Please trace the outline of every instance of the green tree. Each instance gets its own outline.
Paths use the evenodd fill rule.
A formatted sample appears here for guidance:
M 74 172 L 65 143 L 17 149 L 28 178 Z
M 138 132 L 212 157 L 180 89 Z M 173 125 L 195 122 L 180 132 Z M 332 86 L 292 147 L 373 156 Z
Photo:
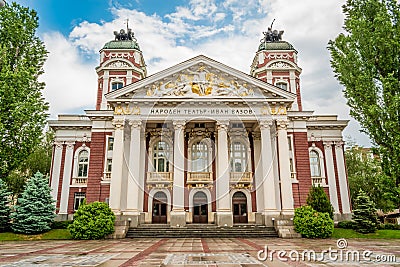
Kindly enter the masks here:
M 25 182 L 37 172 L 44 174 L 45 176 L 49 176 L 50 172 L 52 153 L 52 142 L 54 138 L 54 134 L 52 131 L 48 131 L 43 135 L 40 143 L 36 145 L 33 151 L 17 168 L 10 172 L 8 176 L 5 180 L 10 190 L 12 191 L 14 199 L 15 199 L 22 193 Z
M 79 207 L 74 216 L 73 223 L 68 226 L 70 232 L 74 239 L 101 239 L 105 237 L 105 236 L 114 232 L 114 228 L 115 216 L 111 210 L 106 203 L 102 202 L 93 202 L 86 205 L 85 200 Z
M 55 216 L 55 208 L 54 201 L 50 193 L 51 189 L 49 187 L 47 178 L 38 172 L 28 180 L 24 188 L 24 191 L 18 199 L 17 203 L 14 207 L 15 211 L 11 215 L 13 221 L 12 228 L 15 232 L 29 234 L 41 233 L 50 230 Z
M 43 72 L 43 65 L 47 56 L 47 52 L 42 41 L 35 34 L 38 24 L 38 18 L 35 11 L 21 6 L 15 3 L 12 3 L 0 9 L 0 138 L 1 142 L 0 151 L 0 178 L 4 178 L 9 176 L 10 172 L 20 166 L 21 162 L 27 158 L 31 153 L 40 140 L 47 116 L 48 105 L 44 100 L 42 93 L 45 83 L 39 82 L 39 77 Z
M 328 213 L 331 219 L 333 219 L 333 211 L 334 213 L 333 207 L 325 192 L 322 187 L 318 185 L 318 187 L 314 186 L 311 188 L 306 201 L 307 201 L 307 205 L 311 206 L 313 209 L 319 212 L 323 212 Z
M 353 217 L 355 229 L 357 232 L 364 233 L 372 233 L 376 231 L 378 222 L 377 217 L 375 205 L 369 198 L 365 193 L 365 192 L 360 189 L 357 197 L 355 203 L 355 209 L 353 210 L 354 214 Z
M 359 189 L 362 188 L 372 201 L 376 204 L 376 208 L 386 212 L 394 209 L 400 205 L 400 197 L 399 199 L 400 192 L 399 187 L 396 186 L 395 181 L 383 173 L 380 165 L 379 158 L 373 157 L 372 152 L 357 146 L 353 146 L 346 149 L 345 154 L 351 200 L 353 207 L 355 206 L 355 202 Z
M 344 28 L 347 32 L 339 35 L 334 41 L 330 41 L 328 47 L 331 54 L 331 65 L 339 81 L 345 87 L 344 94 L 350 107 L 350 113 L 359 122 L 363 129 L 378 147 L 383 171 L 396 182 L 397 187 L 400 183 L 400 125 L 400 5 L 397 0 L 347 0 L 343 8 L 345 16 Z
M 11 194 L 8 190 L 5 182 L 3 182 L 0 178 L 0 232 L 4 231 L 8 229 L 9 229 L 10 223 L 10 216 L 11 212 L 10 205 L 10 196 Z

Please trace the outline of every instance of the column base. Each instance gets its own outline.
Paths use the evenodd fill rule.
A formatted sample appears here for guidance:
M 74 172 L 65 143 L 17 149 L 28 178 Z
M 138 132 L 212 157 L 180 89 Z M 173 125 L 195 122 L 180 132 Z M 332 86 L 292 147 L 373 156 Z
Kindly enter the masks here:
M 335 223 L 337 220 L 337 222 L 342 221 L 350 221 L 352 219 L 352 215 L 354 214 L 350 213 L 344 213 L 342 214 L 338 213 L 334 213 L 334 219 Z
M 276 223 L 277 220 L 280 219 L 280 212 L 278 211 L 266 211 L 263 213 L 263 217 L 264 225 L 270 227 L 275 227 Z
M 137 227 L 144 221 L 142 221 L 140 213 L 136 212 L 131 212 L 133 213 L 128 212 L 124 212 L 123 215 L 118 216 L 118 220 L 122 221 L 126 221 L 129 227 Z
M 294 209 L 285 209 L 281 211 L 281 215 L 286 218 L 293 218 L 294 216 Z
M 226 227 L 232 227 L 233 225 L 233 213 L 231 212 L 225 212 L 217 211 L 215 217 L 216 215 L 216 219 L 215 221 L 217 226 Z
M 185 227 L 186 225 L 186 215 L 185 211 L 171 211 L 170 216 L 170 226 L 173 227 Z

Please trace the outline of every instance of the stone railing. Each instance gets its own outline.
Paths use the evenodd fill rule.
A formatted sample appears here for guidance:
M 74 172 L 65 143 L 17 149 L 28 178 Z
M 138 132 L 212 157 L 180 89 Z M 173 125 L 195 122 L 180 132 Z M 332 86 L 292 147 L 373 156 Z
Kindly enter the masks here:
M 173 173 L 171 172 L 147 172 L 147 184 L 168 184 L 173 182 Z
M 187 175 L 187 184 L 209 184 L 213 182 L 212 172 L 188 172 Z
M 253 180 L 252 172 L 230 172 L 230 182 L 234 184 L 240 183 L 243 184 L 250 184 L 254 181 Z
M 324 183 L 324 178 L 322 177 L 312 177 L 312 185 L 314 186 L 318 186 L 318 185 L 322 186 L 326 183 Z
M 103 175 L 102 180 L 105 181 L 110 181 L 111 179 L 111 172 L 104 172 Z
M 76 177 L 78 178 L 73 178 L 72 181 L 72 185 L 87 185 L 87 182 L 88 178 L 86 177 Z

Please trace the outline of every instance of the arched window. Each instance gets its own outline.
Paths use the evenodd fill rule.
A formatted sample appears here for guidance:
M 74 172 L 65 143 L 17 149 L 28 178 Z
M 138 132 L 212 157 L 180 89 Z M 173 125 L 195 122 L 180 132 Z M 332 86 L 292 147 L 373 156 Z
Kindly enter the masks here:
M 283 82 L 279 82 L 274 85 L 282 89 L 287 90 L 288 86 L 287 87 L 287 83 Z
M 116 82 L 112 83 L 112 90 L 116 90 L 122 88 L 123 87 L 123 83 L 121 82 Z
M 154 171 L 157 172 L 169 172 L 169 144 L 163 141 L 159 141 L 154 145 L 153 150 L 153 157 Z
M 191 151 L 191 171 L 194 172 L 208 172 L 209 164 L 209 147 L 206 141 L 202 140 L 201 141 L 197 141 L 192 144 Z
M 321 177 L 321 171 L 319 154 L 315 150 L 311 150 L 309 153 L 310 164 L 311 176 L 312 177 Z
M 88 174 L 89 154 L 87 150 L 83 150 L 79 153 L 78 160 L 78 177 L 87 177 L 88 175 Z
M 246 172 L 247 168 L 247 150 L 246 145 L 239 141 L 235 141 L 231 143 L 230 156 L 231 173 L 232 172 Z

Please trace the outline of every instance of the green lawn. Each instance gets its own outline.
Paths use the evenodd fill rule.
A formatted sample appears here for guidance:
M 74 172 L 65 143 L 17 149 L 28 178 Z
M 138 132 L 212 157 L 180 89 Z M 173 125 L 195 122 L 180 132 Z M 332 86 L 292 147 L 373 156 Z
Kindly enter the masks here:
M 335 228 L 333 233 L 332 238 L 361 238 L 382 239 L 400 239 L 400 230 L 378 230 L 374 233 L 366 234 L 362 234 L 355 231 L 351 229 L 347 229 Z
M 0 234 L 0 241 L 15 241 L 36 240 L 53 240 L 72 239 L 71 235 L 67 229 L 54 229 L 42 234 L 32 235 L 17 234 L 9 232 L 1 233 Z

